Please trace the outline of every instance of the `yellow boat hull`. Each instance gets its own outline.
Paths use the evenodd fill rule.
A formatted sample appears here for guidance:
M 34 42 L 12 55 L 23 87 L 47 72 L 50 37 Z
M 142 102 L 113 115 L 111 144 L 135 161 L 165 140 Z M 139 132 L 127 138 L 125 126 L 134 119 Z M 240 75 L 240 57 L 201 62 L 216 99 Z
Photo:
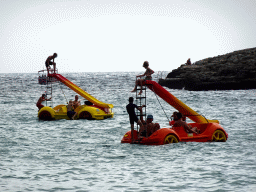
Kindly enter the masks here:
M 93 106 L 81 105 L 75 109 L 75 112 L 77 112 L 77 114 L 75 117 L 75 119 L 89 119 L 102 120 L 108 118 L 113 118 L 114 114 L 111 109 L 112 108 L 99 108 L 95 106 Z M 70 119 L 67 115 L 67 109 L 66 105 L 59 105 L 53 108 L 46 106 L 40 109 L 38 113 L 38 118 L 42 120 L 52 120 L 65 119 L 69 120 Z

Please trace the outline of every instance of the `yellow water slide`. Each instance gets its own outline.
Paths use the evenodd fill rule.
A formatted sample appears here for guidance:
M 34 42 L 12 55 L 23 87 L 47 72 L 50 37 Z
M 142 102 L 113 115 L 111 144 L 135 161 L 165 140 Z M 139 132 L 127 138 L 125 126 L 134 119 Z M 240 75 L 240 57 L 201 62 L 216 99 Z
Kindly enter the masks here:
M 96 105 L 103 108 L 113 108 L 113 105 L 111 104 L 104 103 L 98 100 L 94 97 L 92 96 L 88 93 L 73 83 L 66 78 L 59 74 L 51 74 L 48 76 L 51 76 L 55 78 L 64 84 L 71 89 L 84 98 Z
M 169 92 L 156 82 L 154 81 L 147 80 L 146 83 L 147 87 L 157 94 L 160 97 L 180 112 L 185 116 L 186 116 L 193 121 L 197 123 L 202 123 L 200 124 L 207 123 L 219 123 L 219 121 L 217 120 L 209 120 L 204 117 L 189 107 Z

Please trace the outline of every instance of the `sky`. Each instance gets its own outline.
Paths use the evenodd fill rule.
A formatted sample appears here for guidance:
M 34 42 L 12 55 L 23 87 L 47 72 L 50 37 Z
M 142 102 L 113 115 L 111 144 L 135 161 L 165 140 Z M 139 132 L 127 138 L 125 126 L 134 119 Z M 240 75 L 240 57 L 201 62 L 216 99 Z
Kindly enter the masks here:
M 255 33 L 256 29 L 256 0 L 251 0 L 0 0 L 0 73 L 35 73 L 45 68 L 45 62 L 46 58 L 56 52 L 58 56 L 55 61 L 59 72 L 99 72 L 146 71 L 142 66 L 144 61 L 149 61 L 149 67 L 155 71 L 171 71 L 183 64 L 190 58 L 192 63 L 206 58 L 220 55 L 242 49 L 256 47 Z

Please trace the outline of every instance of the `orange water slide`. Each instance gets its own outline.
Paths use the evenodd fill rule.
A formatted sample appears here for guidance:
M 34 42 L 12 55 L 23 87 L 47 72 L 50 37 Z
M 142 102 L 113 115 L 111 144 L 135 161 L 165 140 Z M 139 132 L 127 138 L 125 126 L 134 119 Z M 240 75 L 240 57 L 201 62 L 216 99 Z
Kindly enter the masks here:
M 213 122 L 218 123 L 218 120 L 209 120 L 204 117 L 189 107 L 169 92 L 156 82 L 154 81 L 147 80 L 146 82 L 146 86 L 150 89 L 165 101 L 180 112 L 185 116 L 186 116 L 193 121 L 197 123 L 204 123 Z
M 88 93 L 76 85 L 60 74 L 49 74 L 50 78 L 51 77 L 57 78 L 56 79 L 64 84 L 71 89 L 84 98 L 96 105 L 100 107 L 107 108 L 113 108 L 113 105 L 111 104 L 104 103 L 98 100 L 94 97 L 92 96 Z

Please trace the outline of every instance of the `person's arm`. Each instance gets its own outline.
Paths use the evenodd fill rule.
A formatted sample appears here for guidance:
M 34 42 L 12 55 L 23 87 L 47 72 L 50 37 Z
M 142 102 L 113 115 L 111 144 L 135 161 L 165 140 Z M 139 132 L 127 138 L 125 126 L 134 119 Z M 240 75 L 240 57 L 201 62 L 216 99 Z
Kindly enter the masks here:
M 182 122 L 181 123 L 181 124 L 184 128 L 186 131 L 190 131 L 190 129 L 188 125 L 186 124 L 188 123 Z
M 137 109 L 141 112 L 142 112 L 142 108 L 147 106 L 143 105 L 140 107 L 139 108 L 136 104 L 136 109 Z
M 141 77 L 145 76 L 145 72 L 143 75 L 138 75 L 135 77 Z
M 141 138 L 142 137 L 141 134 L 144 130 L 145 128 L 142 122 L 139 122 L 140 127 L 138 135 L 138 138 Z

